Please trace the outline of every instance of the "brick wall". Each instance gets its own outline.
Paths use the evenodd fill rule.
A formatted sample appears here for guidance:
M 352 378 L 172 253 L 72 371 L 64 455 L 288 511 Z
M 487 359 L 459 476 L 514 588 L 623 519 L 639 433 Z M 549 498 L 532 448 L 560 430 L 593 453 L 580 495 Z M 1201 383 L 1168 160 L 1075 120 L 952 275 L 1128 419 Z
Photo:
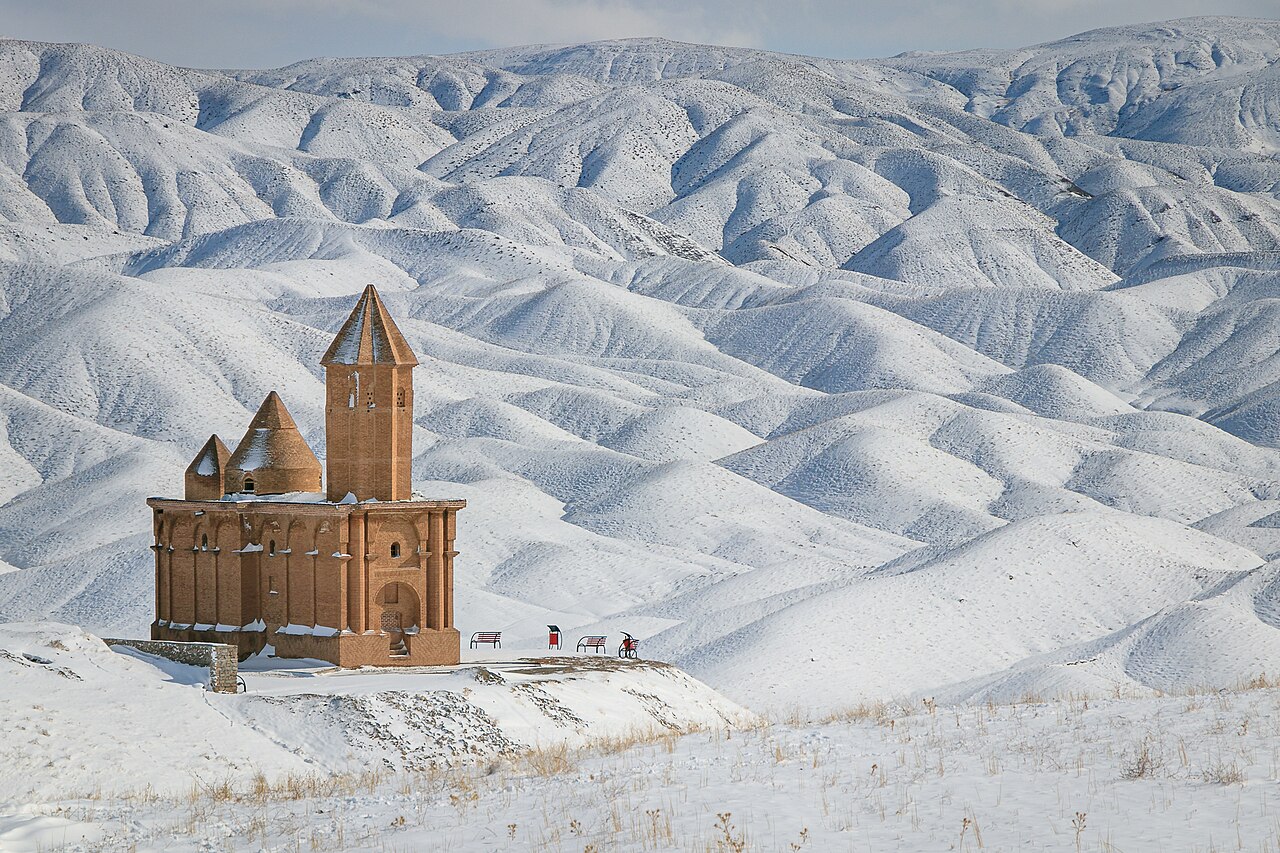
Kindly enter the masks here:
M 209 670 L 209 683 L 211 691 L 223 693 L 237 693 L 238 651 L 237 646 L 226 644 L 103 638 L 103 642 L 110 646 L 124 646 L 146 654 L 150 654 L 183 664 L 204 667 Z

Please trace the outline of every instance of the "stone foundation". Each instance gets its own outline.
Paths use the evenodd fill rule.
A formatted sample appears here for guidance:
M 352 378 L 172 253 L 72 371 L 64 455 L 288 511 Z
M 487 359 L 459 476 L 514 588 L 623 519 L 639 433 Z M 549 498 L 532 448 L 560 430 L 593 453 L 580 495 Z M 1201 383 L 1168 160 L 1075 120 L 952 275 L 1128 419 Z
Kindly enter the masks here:
M 372 632 L 360 635 L 347 633 L 333 636 L 296 635 L 255 631 L 226 632 L 177 629 L 153 623 L 151 631 L 153 639 L 163 645 L 191 646 L 214 645 L 233 648 L 239 661 L 262 651 L 269 642 L 278 658 L 307 658 L 325 661 L 344 667 L 377 666 L 428 666 L 457 665 L 460 660 L 460 633 L 452 628 L 439 630 L 423 629 L 418 632 L 399 635 L 403 639 L 408 655 L 392 657 L 391 651 L 392 633 Z M 112 641 L 127 644 L 146 641 Z
M 460 659 L 460 635 L 456 629 L 449 628 L 440 630 L 425 629 L 417 633 L 398 635 L 403 639 L 408 655 L 403 657 L 392 657 L 391 651 L 392 634 L 381 632 L 361 634 L 345 634 L 329 637 L 277 634 L 272 637 L 277 656 L 284 658 L 313 658 L 332 662 L 343 667 L 378 666 L 427 666 L 456 665 Z
M 229 645 L 236 648 L 238 661 L 243 661 L 250 656 L 259 652 L 264 648 L 265 642 L 263 631 L 251 631 L 223 632 L 212 630 L 177 629 L 153 623 L 151 627 L 151 638 L 156 641 L 187 644 L 208 644 Z
M 168 641 L 164 640 L 141 640 L 110 638 L 102 638 L 107 646 L 124 646 L 146 654 L 154 655 L 185 665 L 204 667 L 209 670 L 209 686 L 212 691 L 222 693 L 238 693 L 238 651 L 236 646 L 221 643 Z

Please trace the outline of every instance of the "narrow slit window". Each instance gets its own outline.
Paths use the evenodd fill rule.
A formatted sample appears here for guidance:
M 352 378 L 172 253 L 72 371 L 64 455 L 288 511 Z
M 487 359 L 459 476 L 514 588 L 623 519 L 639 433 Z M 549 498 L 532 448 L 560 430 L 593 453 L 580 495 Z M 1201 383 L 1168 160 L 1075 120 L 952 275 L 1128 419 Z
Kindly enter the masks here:
M 394 541 L 391 545 L 391 558 L 399 558 L 401 555 L 401 550 L 400 543 Z
M 207 534 L 202 534 L 201 537 L 201 545 L 200 543 L 201 550 L 208 550 L 208 538 Z
M 269 545 L 269 556 L 276 556 L 276 544 L 275 540 L 270 540 Z

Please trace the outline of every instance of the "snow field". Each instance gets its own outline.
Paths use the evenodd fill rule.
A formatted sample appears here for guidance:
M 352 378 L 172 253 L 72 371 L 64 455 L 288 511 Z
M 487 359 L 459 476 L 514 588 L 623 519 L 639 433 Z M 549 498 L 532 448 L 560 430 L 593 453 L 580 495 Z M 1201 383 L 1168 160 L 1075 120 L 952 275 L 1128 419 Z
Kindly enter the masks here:
M 0 629 L 0 674 L 6 686 L 0 698 L 0 717 L 7 721 L 0 757 L 3 766 L 32 768 L 32 773 L 6 773 L 0 781 L 0 816 L 31 803 L 90 796 L 113 800 L 143 791 L 172 798 L 195 787 L 222 784 L 241 786 L 255 778 L 356 773 L 369 768 L 419 770 L 539 748 L 575 748 L 596 739 L 740 724 L 753 716 L 672 666 L 563 655 L 538 662 L 513 656 L 468 654 L 464 666 L 407 670 L 342 670 L 317 662 L 251 658 L 241 669 L 249 691 L 231 696 L 206 692 L 207 671 L 124 649 L 112 650 L 91 634 L 57 623 L 10 623 Z
M 304 774 L 237 784 L 216 781 L 174 798 L 142 792 L 116 800 L 76 798 L 35 806 L 0 818 L 0 840 L 17 852 L 58 844 L 71 851 L 136 845 L 138 850 L 198 850 L 208 843 L 259 848 L 473 850 L 922 850 L 1267 850 L 1279 842 L 1270 790 L 1275 778 L 1279 691 L 1268 688 L 1157 697 L 1098 697 L 1048 702 L 1029 696 L 1014 704 L 939 705 L 928 700 L 907 706 L 879 703 L 853 707 L 811 722 L 801 712 L 786 721 L 683 735 L 615 738 L 574 750 L 554 748 L 462 767 L 404 774 L 374 769 L 319 777 Z
M 319 356 L 365 283 L 377 284 L 418 355 L 415 488 L 471 501 L 460 522 L 457 609 L 462 630 L 503 630 L 515 649 L 534 651 L 548 621 L 572 633 L 633 631 L 648 654 L 678 663 L 734 699 L 768 708 L 803 689 L 822 705 L 895 695 L 1007 696 L 1009 692 L 1233 682 L 1269 660 L 1276 603 L 1265 562 L 1280 552 L 1269 517 L 1280 494 L 1274 334 L 1280 211 L 1270 102 L 1280 41 L 1275 22 L 1206 18 L 1099 31 L 1024 49 L 847 62 L 644 40 L 428 57 L 311 60 L 269 71 L 191 71 L 89 46 L 0 41 L 0 614 L 0 619 L 57 618 L 106 634 L 143 635 L 151 616 L 145 495 L 178 493 L 183 466 L 213 431 L 237 437 L 267 391 L 279 390 L 312 446 L 322 454 Z M 814 630 L 845 625 L 832 642 L 813 642 Z
M 1280 360 L 1275 357 L 1280 205 L 1276 96 L 1280 24 L 1219 17 L 1099 30 L 1031 48 L 847 62 L 643 39 L 432 57 L 316 59 L 269 71 L 191 71 L 91 46 L 0 41 L 0 622 L 0 677 L 0 849 L 895 850 L 1276 850 L 1276 673 L 1280 652 Z M 469 500 L 459 525 L 456 606 L 461 631 L 502 630 L 507 649 L 444 671 L 338 673 L 306 662 L 253 661 L 245 696 L 206 695 L 200 671 L 108 650 L 74 623 L 104 635 L 144 636 L 152 613 L 147 495 L 179 493 L 183 467 L 213 430 L 234 439 L 270 390 L 280 391 L 310 444 L 323 456 L 320 355 L 366 283 L 376 284 L 422 363 L 416 375 L 414 491 Z M 652 663 L 619 666 L 561 655 L 540 663 L 547 622 L 577 635 L 631 631 Z

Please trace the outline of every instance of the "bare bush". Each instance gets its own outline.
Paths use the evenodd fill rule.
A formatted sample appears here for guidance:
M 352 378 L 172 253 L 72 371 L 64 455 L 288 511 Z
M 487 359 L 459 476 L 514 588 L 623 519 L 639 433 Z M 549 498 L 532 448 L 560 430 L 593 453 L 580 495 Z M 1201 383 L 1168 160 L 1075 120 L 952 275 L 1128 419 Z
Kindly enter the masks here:
M 1204 782 L 1222 785 L 1244 784 L 1245 778 L 1242 770 L 1234 761 L 1229 763 L 1219 761 L 1201 772 L 1201 778 Z
M 1151 738 L 1145 738 L 1139 744 L 1121 754 L 1120 773 L 1122 779 L 1131 780 L 1154 778 L 1165 766 L 1164 757 L 1155 749 Z

